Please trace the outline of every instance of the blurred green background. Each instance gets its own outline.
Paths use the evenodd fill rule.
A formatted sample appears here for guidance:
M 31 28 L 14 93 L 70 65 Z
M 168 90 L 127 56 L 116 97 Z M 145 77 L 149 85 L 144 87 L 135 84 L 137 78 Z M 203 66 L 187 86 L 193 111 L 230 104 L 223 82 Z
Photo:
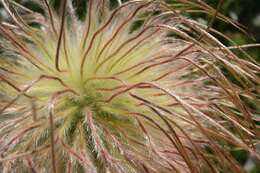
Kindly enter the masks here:
M 215 22 L 213 27 L 220 31 L 231 38 L 234 41 L 239 45 L 241 45 L 251 43 L 260 43 L 260 0 L 224 0 L 224 2 L 221 9 L 221 13 L 230 18 L 233 20 L 238 22 L 244 26 L 248 34 L 243 34 L 238 30 L 232 26 L 219 21 Z M 245 49 L 259 64 L 260 60 L 260 47 L 255 47 L 257 48 L 251 48 Z M 217 7 L 219 0 L 205 0 L 205 2 L 206 2 L 213 7 Z M 226 42 L 227 46 L 228 45 L 230 44 Z

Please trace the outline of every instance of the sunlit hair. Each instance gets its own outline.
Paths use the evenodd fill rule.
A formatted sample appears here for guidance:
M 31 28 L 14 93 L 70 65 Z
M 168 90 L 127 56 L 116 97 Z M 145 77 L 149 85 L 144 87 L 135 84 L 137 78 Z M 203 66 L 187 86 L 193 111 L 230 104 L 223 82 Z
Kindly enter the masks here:
M 1 50 L 0 71 L 0 164 L 3 168 L 3 172 L 22 173 L 28 172 L 53 173 L 73 172 L 102 173 L 157 173 L 190 172 L 194 173 L 209 172 L 245 172 L 228 150 L 233 147 L 250 152 L 255 158 L 260 158 L 259 154 L 255 150 L 255 145 L 259 140 L 259 128 L 255 111 L 246 104 L 250 101 L 258 102 L 257 97 L 259 81 L 259 66 L 248 59 L 247 54 L 242 51 L 247 58 L 241 59 L 211 34 L 230 39 L 210 27 L 216 18 L 228 22 L 227 18 L 203 2 L 180 0 L 176 2 L 184 7 L 178 9 L 161 1 L 135 0 L 113 4 L 108 0 L 88 0 L 85 8 L 87 13 L 79 21 L 71 1 L 63 0 L 59 12 L 55 12 L 47 1 L 34 1 L 43 9 L 44 14 L 37 13 L 12 1 L 1 0 L 9 17 L 0 23 L 0 46 Z M 191 12 L 196 10 L 210 14 L 212 19 L 206 26 L 184 16 L 183 12 L 188 5 Z M 223 71 L 233 76 L 232 82 Z M 230 24 L 239 27 L 235 22 Z M 189 8 L 185 11 L 189 14 Z

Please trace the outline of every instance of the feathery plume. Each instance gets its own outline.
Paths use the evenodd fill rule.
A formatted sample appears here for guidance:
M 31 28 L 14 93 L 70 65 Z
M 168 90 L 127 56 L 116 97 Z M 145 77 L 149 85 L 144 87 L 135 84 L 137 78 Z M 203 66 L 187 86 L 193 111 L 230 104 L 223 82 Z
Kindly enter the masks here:
M 119 173 L 156 173 L 189 172 L 193 173 L 206 172 L 246 172 L 229 152 L 230 147 L 235 147 L 249 152 L 259 160 L 260 156 L 254 147 L 259 141 L 259 119 L 256 112 L 246 104 L 245 99 L 258 102 L 259 66 L 249 60 L 239 58 L 210 33 L 219 33 L 210 27 L 215 17 L 227 21 L 228 19 L 201 1 L 178 0 L 177 3 L 200 9 L 212 15 L 213 20 L 206 26 L 184 16 L 181 10 L 176 10 L 162 1 L 148 0 L 132 0 L 125 2 L 118 1 L 115 7 L 109 0 L 88 0 L 86 6 L 86 15 L 84 20 L 78 20 L 72 1 L 62 0 L 60 15 L 55 12 L 47 0 L 36 2 L 44 11 L 44 15 L 37 13 L 10 0 L 1 0 L 9 17 L 7 21 L 1 21 L 0 26 L 1 69 L 0 74 L 0 162 L 4 172 L 23 173 L 27 172 L 56 173 L 60 172 Z M 222 68 L 230 73 L 236 82 L 233 82 L 224 74 Z

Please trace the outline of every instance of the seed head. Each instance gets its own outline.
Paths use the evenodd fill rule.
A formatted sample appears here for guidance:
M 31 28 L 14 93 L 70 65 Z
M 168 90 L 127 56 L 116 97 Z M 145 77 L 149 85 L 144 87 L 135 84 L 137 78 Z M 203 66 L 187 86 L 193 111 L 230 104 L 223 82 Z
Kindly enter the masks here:
M 256 84 L 259 84 L 259 66 L 248 60 L 239 58 L 212 35 L 210 33 L 219 33 L 209 26 L 205 26 L 184 16 L 180 10 L 175 10 L 162 1 L 132 0 L 113 6 L 109 0 L 87 0 L 85 18 L 79 20 L 71 1 L 62 1 L 60 14 L 53 10 L 47 0 L 36 2 L 43 9 L 44 14 L 34 12 L 14 2 L 1 0 L 9 17 L 0 23 L 0 48 L 3 50 L 1 54 L 0 89 L 1 99 L 0 106 L 0 160 L 4 172 L 24 173 L 29 171 L 34 172 L 95 172 L 127 173 L 152 172 L 158 173 L 177 172 L 211 172 L 226 171 L 241 172 L 245 171 L 228 152 L 231 145 L 247 151 L 259 158 L 259 154 L 254 149 L 255 144 L 259 141 L 255 113 L 243 100 L 256 100 Z M 212 13 L 212 9 L 201 2 L 196 2 L 207 12 Z M 231 74 L 237 82 L 232 82 L 223 72 L 223 69 Z M 213 19 L 219 17 L 224 20 L 228 19 L 218 14 L 218 9 L 213 15 Z M 180 1 L 180 5 L 193 5 L 185 1 Z

